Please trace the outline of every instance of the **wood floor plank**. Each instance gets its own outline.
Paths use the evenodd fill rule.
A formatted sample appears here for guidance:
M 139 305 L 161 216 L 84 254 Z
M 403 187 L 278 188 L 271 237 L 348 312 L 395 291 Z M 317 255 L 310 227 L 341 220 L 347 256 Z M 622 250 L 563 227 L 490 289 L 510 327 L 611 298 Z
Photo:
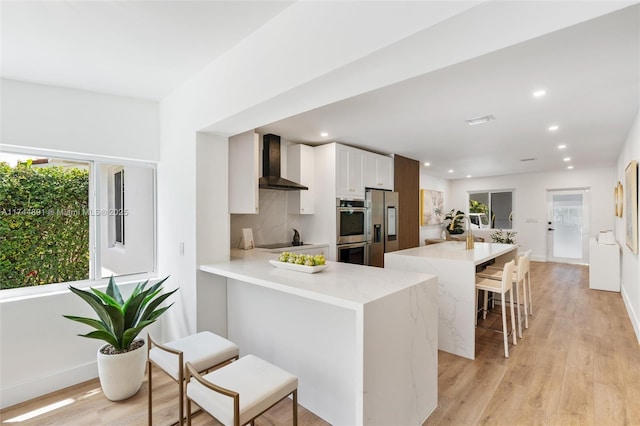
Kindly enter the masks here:
M 529 317 L 529 327 L 516 347 L 510 343 L 510 358 L 504 358 L 502 335 L 489 330 L 476 329 L 476 360 L 470 360 L 439 351 L 438 386 L 438 406 L 424 425 L 509 425 L 606 426 L 625 425 L 640 426 L 640 347 L 619 293 L 592 290 L 588 289 L 588 267 L 578 265 L 532 262 L 532 296 L 535 314 Z M 147 425 L 147 395 L 146 380 L 137 395 L 125 401 L 115 403 L 107 400 L 101 392 L 98 380 L 92 380 L 0 411 L 2 422 L 61 401 L 71 400 L 70 404 L 21 422 L 21 425 L 81 426 L 86 425 Z M 177 385 L 165 375 L 154 371 L 154 426 L 170 425 L 177 417 Z M 257 419 L 256 426 L 291 425 L 292 401 L 287 399 Z M 328 424 L 313 413 L 299 406 L 299 422 L 300 426 L 324 426 Z M 204 413 L 193 417 L 193 426 L 219 426 L 217 422 Z M 501 318 L 496 315 L 491 315 L 484 325 L 501 329 Z

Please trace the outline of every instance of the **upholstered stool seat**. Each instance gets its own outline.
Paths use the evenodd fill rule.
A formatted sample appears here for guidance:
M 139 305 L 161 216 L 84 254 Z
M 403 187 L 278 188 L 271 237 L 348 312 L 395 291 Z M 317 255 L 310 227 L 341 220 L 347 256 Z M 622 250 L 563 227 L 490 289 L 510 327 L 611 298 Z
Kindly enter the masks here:
M 199 375 L 191 364 L 187 363 L 188 372 L 187 385 L 187 419 L 190 426 L 190 408 L 192 401 L 224 425 L 245 425 L 288 396 L 293 394 L 293 424 L 297 426 L 297 390 L 298 380 L 296 376 L 253 355 L 246 355 L 240 359 L 203 376 Z
M 238 346 L 226 339 L 213 333 L 206 331 L 188 336 L 162 345 L 154 342 L 149 335 L 148 370 L 149 400 L 149 424 L 152 425 L 152 379 L 151 368 L 153 363 L 175 380 L 180 387 L 179 423 L 183 424 L 183 390 L 183 382 L 185 378 L 185 365 L 188 361 L 198 372 L 208 371 L 238 358 L 239 354 Z

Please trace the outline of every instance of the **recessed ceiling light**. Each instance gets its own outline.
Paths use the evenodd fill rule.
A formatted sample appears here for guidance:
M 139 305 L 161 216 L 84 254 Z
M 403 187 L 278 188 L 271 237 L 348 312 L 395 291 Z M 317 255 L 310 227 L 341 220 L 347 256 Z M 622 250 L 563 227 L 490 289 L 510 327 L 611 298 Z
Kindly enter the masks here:
M 470 178 L 472 177 L 472 175 L 468 175 L 465 177 Z
M 428 167 L 432 164 L 430 162 L 426 162 L 425 161 L 424 166 Z
M 571 158 L 570 157 L 567 157 L 563 158 L 564 163 L 565 162 L 567 162 L 571 161 Z
M 319 135 L 322 137 L 327 137 L 328 135 L 328 133 L 327 132 L 323 132 Z
M 567 145 L 563 144 L 561 144 L 556 147 L 561 150 L 563 149 L 566 149 Z
M 549 131 L 557 131 L 559 128 L 559 126 L 557 125 L 553 125 L 548 128 Z
M 455 171 L 453 169 L 449 169 L 448 172 L 448 173 L 452 173 Z
M 533 96 L 536 97 L 541 97 L 545 95 L 546 95 L 546 90 L 542 89 L 541 89 L 533 92 Z
M 474 125 L 486 123 L 490 121 L 496 120 L 495 116 L 491 115 L 485 115 L 487 116 L 478 117 L 466 120 L 466 122 L 470 125 Z
M 574 168 L 575 167 L 571 165 L 566 168 L 570 170 Z

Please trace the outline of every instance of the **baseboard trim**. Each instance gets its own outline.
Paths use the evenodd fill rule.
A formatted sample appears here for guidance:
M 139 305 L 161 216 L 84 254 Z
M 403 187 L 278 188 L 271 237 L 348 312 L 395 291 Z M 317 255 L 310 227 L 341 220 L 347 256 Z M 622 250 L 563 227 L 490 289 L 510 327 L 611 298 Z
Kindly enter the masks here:
M 639 345 L 640 343 L 640 320 L 636 312 L 634 311 L 633 306 L 630 302 L 629 298 L 625 289 L 624 286 L 621 286 L 621 292 L 622 298 L 626 308 L 637 338 Z
M 98 377 L 97 362 L 94 361 L 89 363 L 60 372 L 21 383 L 0 388 L 0 408 L 3 409 L 58 390 Z

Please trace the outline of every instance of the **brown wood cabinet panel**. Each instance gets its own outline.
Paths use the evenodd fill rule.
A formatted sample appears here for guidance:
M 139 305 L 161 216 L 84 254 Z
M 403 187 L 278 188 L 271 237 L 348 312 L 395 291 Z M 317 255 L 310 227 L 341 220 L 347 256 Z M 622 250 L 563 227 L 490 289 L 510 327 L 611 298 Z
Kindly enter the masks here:
M 418 161 L 397 155 L 394 155 L 394 190 L 399 193 L 399 222 L 398 227 L 399 234 L 398 238 L 400 250 L 419 246 L 419 170 L 420 164 Z

